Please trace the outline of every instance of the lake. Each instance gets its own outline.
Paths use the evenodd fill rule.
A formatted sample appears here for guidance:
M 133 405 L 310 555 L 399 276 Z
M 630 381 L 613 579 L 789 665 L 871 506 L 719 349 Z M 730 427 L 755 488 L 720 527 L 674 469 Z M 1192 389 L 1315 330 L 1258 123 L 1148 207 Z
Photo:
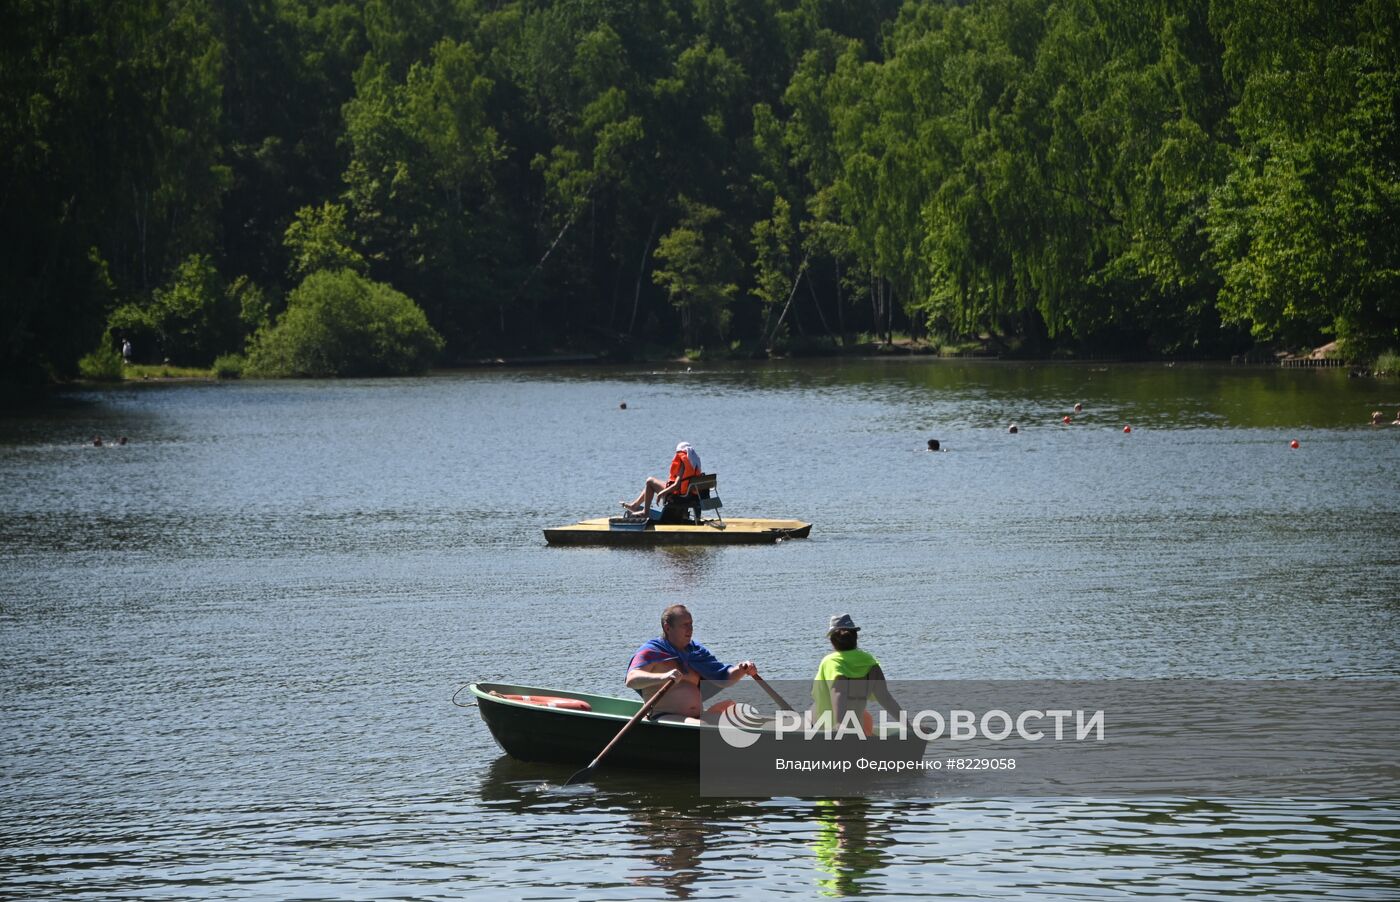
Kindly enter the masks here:
M 1044 364 L 894 359 L 467 371 L 405 380 L 156 384 L 70 390 L 45 407 L 0 418 L 0 883 L 15 897 L 584 898 L 630 899 L 915 895 L 976 898 L 1394 898 L 1400 888 L 1400 800 L 1199 799 L 723 800 L 700 798 L 692 785 L 619 770 L 579 789 L 558 787 L 571 770 L 504 759 L 474 709 L 453 706 L 453 691 L 478 678 L 623 695 L 625 663 L 671 602 L 690 606 L 700 640 L 725 660 L 755 659 L 768 677 L 808 679 L 824 652 L 827 617 L 851 611 L 890 676 L 905 679 L 1400 678 L 1400 427 L 1367 427 L 1371 410 L 1400 410 L 1400 383 L 1325 372 L 1215 366 Z M 665 469 L 677 441 L 692 441 L 719 482 L 726 516 L 791 517 L 815 523 L 811 538 L 760 547 L 631 550 L 546 547 L 541 528 L 609 514 Z M 91 435 L 130 436 L 126 447 L 91 447 Z

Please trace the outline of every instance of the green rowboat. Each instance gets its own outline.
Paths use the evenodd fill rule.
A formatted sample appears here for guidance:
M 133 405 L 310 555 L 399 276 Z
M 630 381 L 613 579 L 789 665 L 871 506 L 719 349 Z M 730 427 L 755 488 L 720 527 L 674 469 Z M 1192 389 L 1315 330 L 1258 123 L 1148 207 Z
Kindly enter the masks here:
M 496 742 L 507 755 L 523 761 L 583 765 L 591 762 L 641 707 L 641 700 L 503 683 L 470 683 L 468 689 L 477 701 L 482 717 Z M 720 732 L 718 725 L 647 719 L 640 720 L 610 752 L 602 766 L 699 771 L 702 737 Z M 923 756 L 926 742 L 913 735 L 907 738 L 878 740 L 886 753 L 915 761 Z M 587 711 L 550 707 L 503 697 L 513 695 L 585 701 L 592 709 Z M 771 729 L 760 737 L 755 753 L 765 750 L 783 752 Z M 848 752 L 871 748 L 864 743 L 846 747 Z M 827 740 L 849 743 L 853 740 Z
M 468 686 L 495 741 L 508 756 L 525 761 L 587 765 L 641 707 L 642 700 L 500 683 L 473 683 Z M 608 756 L 607 765 L 698 770 L 701 731 L 718 729 L 709 725 L 694 725 L 645 719 L 639 722 Z M 590 704 L 591 712 L 554 708 L 499 697 L 507 695 L 545 696 L 579 700 Z

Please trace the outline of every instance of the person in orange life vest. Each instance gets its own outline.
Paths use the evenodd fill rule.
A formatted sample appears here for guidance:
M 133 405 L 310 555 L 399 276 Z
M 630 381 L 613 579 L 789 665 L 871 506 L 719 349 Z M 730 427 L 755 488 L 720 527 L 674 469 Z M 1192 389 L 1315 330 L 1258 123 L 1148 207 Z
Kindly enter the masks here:
M 690 479 L 702 473 L 698 452 L 687 442 L 681 442 L 676 446 L 676 451 L 670 466 L 669 481 L 664 483 L 657 477 L 648 477 L 641 493 L 630 502 L 624 501 L 619 502 L 628 513 L 635 515 L 643 515 L 651 506 L 654 499 L 664 504 L 666 496 L 672 492 L 683 495 L 688 491 Z
M 662 615 L 662 637 L 646 641 L 633 655 L 628 666 L 626 685 L 647 699 L 672 676 L 679 680 L 656 705 L 655 712 L 677 714 L 690 718 L 701 718 L 706 696 L 734 684 L 745 676 L 758 676 L 755 662 L 745 661 L 730 665 L 723 664 L 703 646 L 693 641 L 693 617 L 684 605 L 676 604 L 667 608 Z

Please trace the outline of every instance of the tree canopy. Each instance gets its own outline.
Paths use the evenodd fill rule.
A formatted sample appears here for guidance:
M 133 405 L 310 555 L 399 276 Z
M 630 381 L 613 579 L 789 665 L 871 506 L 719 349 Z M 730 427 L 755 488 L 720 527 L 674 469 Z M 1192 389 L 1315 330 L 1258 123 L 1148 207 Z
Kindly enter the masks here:
M 1262 343 L 1296 345 L 1336 338 L 1363 352 L 1400 346 L 1400 6 L 1391 0 L 1168 0 L 1147 4 L 1125 0 L 560 0 L 544 4 L 513 0 L 11 0 L 0 10 L 0 316 L 0 369 L 11 375 L 71 375 L 84 352 L 131 337 L 138 357 L 196 364 L 264 342 L 320 273 L 386 287 L 421 310 L 446 362 L 555 348 L 659 346 L 757 350 L 793 340 L 901 332 L 950 338 L 981 333 L 1012 338 L 1029 352 L 1225 355 Z

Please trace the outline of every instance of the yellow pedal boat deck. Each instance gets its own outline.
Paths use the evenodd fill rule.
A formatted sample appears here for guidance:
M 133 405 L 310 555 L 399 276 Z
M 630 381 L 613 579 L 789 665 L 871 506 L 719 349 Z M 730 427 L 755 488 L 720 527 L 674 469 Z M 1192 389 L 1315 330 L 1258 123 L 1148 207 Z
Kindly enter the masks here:
M 702 524 L 652 524 L 644 528 L 615 528 L 610 518 L 602 517 L 565 526 L 543 529 L 547 542 L 552 545 L 595 545 L 618 546 L 743 544 L 773 543 L 781 539 L 808 537 L 813 524 L 788 519 L 761 519 L 727 518 L 723 521 L 707 520 Z

